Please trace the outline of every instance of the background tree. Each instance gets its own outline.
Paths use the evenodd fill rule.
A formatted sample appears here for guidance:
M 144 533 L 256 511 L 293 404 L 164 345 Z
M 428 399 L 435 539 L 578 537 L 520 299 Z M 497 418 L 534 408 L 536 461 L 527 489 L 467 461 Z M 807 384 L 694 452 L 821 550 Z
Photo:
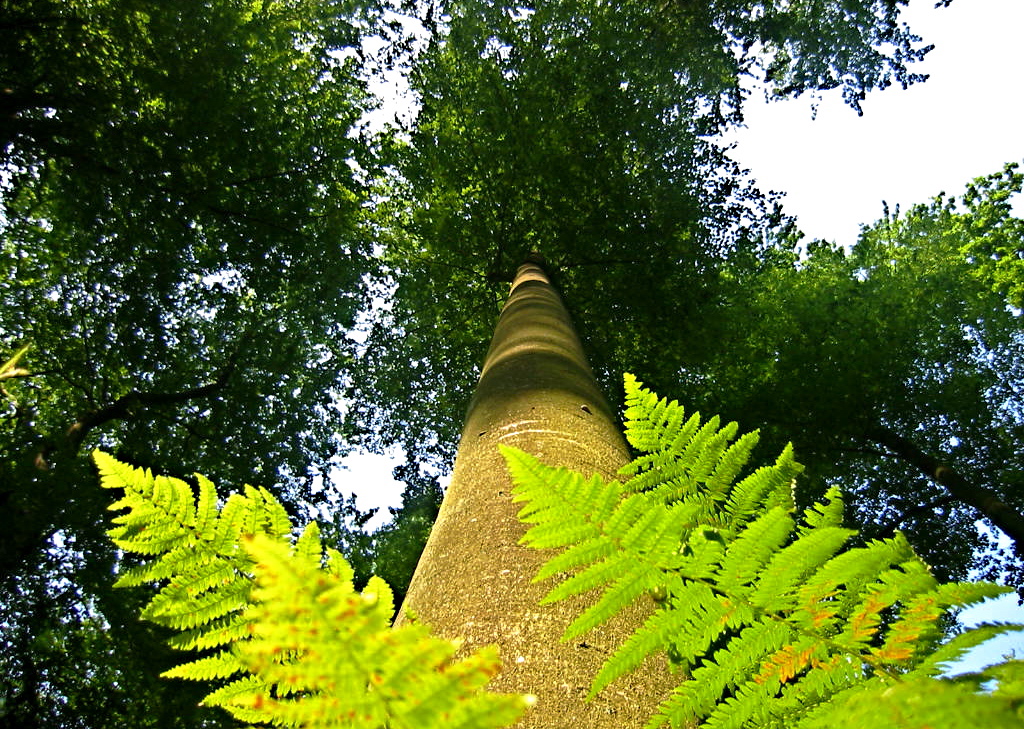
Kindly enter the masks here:
M 0 93 L 3 203 L 0 293 L 0 361 L 30 342 L 24 375 L 5 381 L 0 500 L 12 524 L 0 554 L 10 645 L 32 646 L 26 637 L 54 625 L 89 634 L 115 557 L 95 540 L 99 504 L 81 484 L 92 479 L 77 452 L 99 442 L 126 460 L 171 472 L 198 469 L 227 482 L 276 483 L 297 504 L 350 434 L 367 444 L 403 443 L 414 458 L 449 455 L 508 275 L 525 251 L 539 246 L 551 260 L 606 392 L 617 393 L 619 372 L 632 368 L 658 389 L 675 392 L 682 373 L 700 396 L 712 382 L 691 377 L 714 360 L 719 334 L 744 292 L 735 282 L 768 268 L 782 274 L 793 262 L 786 219 L 738 171 L 713 135 L 741 118 L 740 78 L 751 73 L 782 97 L 841 85 L 853 106 L 872 88 L 918 80 L 907 66 L 927 51 L 897 20 L 903 2 L 890 0 L 776 5 L 750 2 L 612 4 L 562 0 L 535 9 L 476 1 L 421 6 L 431 40 L 413 75 L 423 110 L 394 175 L 373 191 L 367 185 L 393 150 L 359 133 L 359 118 L 368 105 L 359 74 L 360 38 L 374 32 L 373 6 L 293 0 L 260 4 L 231 0 L 203 4 L 34 0 L 0 6 Z M 83 693 L 97 672 L 83 669 L 75 681 L 41 649 L 6 667 L 6 705 L 34 706 L 29 686 L 56 686 L 53 723 L 77 720 L 60 690 Z M 29 579 L 39 575 L 82 587 L 44 597 Z M 361 307 L 369 338 L 357 345 L 347 335 Z M 346 387 L 353 403 L 344 421 L 334 395 Z M 95 657 L 102 642 L 82 640 Z
M 460 420 L 509 273 L 530 249 L 542 249 L 586 339 L 591 359 L 607 392 L 617 392 L 621 369 L 628 365 L 658 381 L 671 379 L 683 362 L 668 362 L 638 342 L 682 340 L 718 297 L 717 265 L 733 251 L 758 247 L 764 228 L 780 222 L 771 202 L 751 188 L 713 135 L 741 119 L 741 78 L 757 75 L 783 97 L 842 85 L 854 106 L 868 89 L 919 80 L 907 67 L 928 51 L 897 19 L 902 2 L 833 2 L 765 7 L 764 3 L 597 3 L 586 0 L 561 0 L 527 8 L 473 0 L 419 5 L 420 15 L 435 33 L 413 69 L 412 80 L 422 106 L 384 218 L 400 230 L 386 247 L 384 294 L 395 293 L 372 331 L 352 396 L 369 443 L 402 443 L 408 449 L 450 459 Z
M 355 496 L 351 496 L 338 506 L 331 508 L 326 516 L 321 516 L 321 529 L 325 542 L 334 546 L 342 552 L 354 571 L 354 584 L 359 588 L 365 586 L 372 575 L 379 576 L 393 586 L 396 608 L 402 604 L 408 587 L 441 505 L 443 493 L 437 476 L 426 472 L 417 464 L 405 462 L 393 468 L 394 478 L 406 484 L 401 496 L 402 504 L 400 508 L 388 507 L 389 520 L 370 530 L 366 526 L 376 515 L 376 508 L 364 513 L 357 508 Z
M 360 73 L 361 38 L 372 29 L 374 3 L 329 3 L 306 0 L 161 3 L 103 0 L 0 2 L 0 152 L 3 162 L 0 228 L 0 357 L 32 344 L 20 363 L 27 373 L 5 381 L 4 417 L 0 424 L 0 501 L 6 517 L 0 563 L 3 639 L 19 649 L 19 660 L 4 665 L 3 704 L 21 724 L 121 726 L 151 707 L 145 674 L 122 668 L 117 683 L 134 704 L 122 712 L 117 701 L 81 703 L 109 689 L 111 656 L 126 667 L 160 662 L 145 653 L 154 641 L 135 628 L 124 641 L 104 645 L 101 626 L 116 621 L 104 600 L 115 558 L 100 536 L 102 502 L 88 485 L 95 477 L 79 452 L 99 442 L 135 463 L 178 473 L 202 469 L 238 484 L 248 480 L 279 485 L 293 504 L 341 447 L 344 427 L 333 395 L 345 377 L 349 329 L 359 305 L 369 245 L 360 225 L 374 142 L 360 135 L 359 121 L 370 104 Z M 55 660 L 42 635 L 77 636 L 77 647 Z M 164 725 L 194 724 L 192 702 L 167 712 Z
M 546 589 L 533 579 L 543 559 L 536 551 L 525 549 L 520 541 L 526 530 L 517 517 L 520 508 L 512 499 L 512 478 L 499 448 L 512 446 L 542 455 L 547 461 L 612 478 L 629 460 L 629 451 L 611 411 L 594 378 L 565 306 L 545 273 L 542 260 L 535 255 L 519 266 L 493 335 L 466 417 L 446 498 L 395 623 L 400 626 L 419 620 L 450 640 L 464 641 L 465 651 L 496 643 L 504 659 L 503 669 L 490 684 L 491 690 L 537 694 L 537 706 L 519 722 L 523 728 L 547 729 L 589 726 L 597 728 L 641 726 L 654 703 L 675 683 L 664 661 L 652 661 L 622 689 L 587 701 L 586 687 L 602 662 L 651 612 L 646 601 L 581 641 L 561 639 L 568 621 L 594 602 L 590 599 L 540 607 Z
M 357 138 L 356 124 L 369 104 L 355 57 L 363 25 L 359 9 L 297 0 L 256 9 L 247 3 L 228 1 L 196 6 L 150 8 L 150 3 L 34 3 L 24 12 L 8 7 L 5 23 L 18 30 L 1 71 L 12 98 L 48 98 L 49 104 L 15 110 L 13 139 L 4 150 L 10 176 L 4 198 L 4 341 L 34 343 L 28 359 L 36 385 L 18 399 L 23 411 L 34 410 L 42 457 L 53 461 L 62 446 L 73 450 L 99 426 L 152 465 L 179 467 L 161 440 L 178 437 L 201 458 L 220 459 L 226 449 L 252 459 L 243 472 L 302 477 L 311 461 L 322 461 L 338 419 L 324 427 L 327 386 L 339 380 L 346 332 L 357 305 L 367 243 L 358 227 L 363 187 L 352 166 L 369 164 L 372 144 Z M 46 423 L 32 395 L 40 389 L 63 401 L 58 424 Z
M 0 638 L 0 728 L 17 729 L 28 726 L 90 729 L 123 727 L 234 726 L 232 722 L 212 712 L 198 713 L 196 707 L 204 692 L 159 678 L 159 673 L 174 666 L 175 656 L 166 646 L 167 631 L 140 627 L 139 612 L 148 597 L 144 594 L 111 594 L 109 570 L 94 569 L 84 578 L 82 560 L 51 549 L 34 563 L 36 573 L 19 576 L 14 589 L 4 589 L 2 615 L 4 629 Z
M 1005 295 L 1009 305 L 1020 309 L 1024 303 L 1024 220 L 1013 214 L 1014 195 L 1019 195 L 1024 187 L 1024 175 L 1020 171 L 1017 163 L 1007 165 L 1001 173 L 978 179 L 969 185 L 963 198 L 964 211 L 949 203 L 944 213 L 944 221 L 949 229 L 956 232 L 961 241 L 962 251 L 972 265 L 976 276 L 990 285 L 992 289 Z
M 626 2 L 610 7 L 565 1 L 518 11 L 486 2 L 449 3 L 434 13 L 440 28 L 412 76 L 423 105 L 388 215 L 403 222 L 384 258 L 390 268 L 380 290 L 391 297 L 371 332 L 352 391 L 368 442 L 401 443 L 440 459 L 447 458 L 500 295 L 498 279 L 524 251 L 536 246 L 547 255 L 605 390 L 614 394 L 621 371 L 641 371 L 656 390 L 683 391 L 690 401 L 748 423 L 765 424 L 777 440 L 794 438 L 818 477 L 808 484 L 808 499 L 837 479 L 856 496 L 852 513 L 868 535 L 904 528 L 928 561 L 955 578 L 978 566 L 1016 582 L 1016 556 L 991 554 L 992 540 L 974 529 L 978 517 L 994 518 L 1009 535 L 1018 533 L 1015 365 L 1018 324 L 1000 294 L 1015 296 L 1011 277 L 1021 232 L 1007 201 L 1018 185 L 1015 171 L 975 185 L 959 207 L 947 199 L 874 225 L 851 255 L 816 243 L 806 255 L 798 233 L 776 206 L 746 182 L 713 135 L 742 118 L 741 78 L 754 75 L 781 96 L 844 85 L 846 98 L 855 107 L 870 88 L 920 80 L 908 67 L 928 50 L 897 20 L 901 3 L 823 4 L 758 10 L 745 3 L 667 4 L 659 14 Z
M 1008 280 L 991 281 L 994 256 L 985 252 L 1005 247 L 1021 229 L 1022 221 L 1013 215 L 1008 199 L 1021 191 L 1022 177 L 1011 164 L 1004 171 L 975 181 L 960 199 L 943 195 L 901 214 L 897 211 L 865 229 L 850 252 L 822 243 L 810 244 L 804 257 L 794 247 L 756 265 L 732 268 L 734 291 L 707 337 L 717 343 L 699 369 L 685 373 L 692 386 L 691 402 L 707 410 L 762 424 L 776 448 L 792 439 L 814 477 L 806 483 L 812 497 L 828 483 L 841 483 L 866 537 L 885 535 L 898 528 L 907 533 L 924 559 L 943 573 L 962 580 L 971 567 L 1021 586 L 1020 558 L 1024 535 L 1024 502 L 1021 488 L 1022 414 L 1019 362 L 1022 344 L 1019 311 L 1006 306 L 1013 284 Z M 994 540 L 974 527 L 979 517 L 1016 543 L 993 553 Z

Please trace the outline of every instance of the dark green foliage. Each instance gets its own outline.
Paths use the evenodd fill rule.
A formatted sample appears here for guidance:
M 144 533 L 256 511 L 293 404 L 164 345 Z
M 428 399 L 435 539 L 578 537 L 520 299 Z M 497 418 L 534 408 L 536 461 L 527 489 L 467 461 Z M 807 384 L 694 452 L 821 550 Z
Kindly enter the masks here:
M 95 473 L 81 452 L 100 443 L 132 462 L 179 474 L 192 466 L 227 478 L 282 483 L 290 501 L 301 497 L 308 469 L 328 463 L 341 447 L 342 424 L 334 398 L 349 356 L 345 334 L 362 300 L 361 281 L 369 245 L 360 229 L 365 192 L 352 164 L 370 170 L 374 144 L 354 128 L 368 103 L 355 56 L 363 31 L 370 31 L 373 3 L 277 2 L 148 2 L 101 0 L 21 0 L 0 5 L 0 361 L 31 343 L 18 365 L 28 372 L 5 380 L 0 423 L 0 501 L 6 517 L 0 548 L 0 605 L 6 606 L 4 638 L 31 649 L 33 636 L 49 629 L 73 634 L 87 617 L 103 625 L 114 556 L 97 519 L 103 505 L 89 484 Z M 80 706 L 109 685 L 108 676 L 88 667 L 110 658 L 83 636 L 88 651 L 70 650 L 57 662 L 44 652 L 9 665 L 7 700 L 25 708 L 24 724 L 47 723 L 48 716 L 31 717 L 33 671 L 43 666 L 54 706 Z M 110 643 L 123 667 L 148 665 L 149 636 Z M 99 712 L 82 719 L 93 726 L 131 724 L 113 701 L 90 703 Z M 141 716 L 151 673 L 118 678 Z M 65 600 L 33 589 L 34 577 L 79 587 Z M 189 712 L 167 710 L 167 727 L 188 721 Z
M 666 651 L 681 672 L 681 684 L 650 721 L 650 726 L 808 727 L 873 725 L 903 727 L 1018 726 L 1022 695 L 1019 660 L 956 681 L 936 679 L 947 662 L 992 636 L 1024 626 L 988 626 L 962 633 L 943 645 L 942 617 L 949 611 L 1008 591 L 992 583 L 939 583 L 901 535 L 855 548 L 844 546 L 856 532 L 845 528 L 838 490 L 801 512 L 794 506 L 793 489 L 800 468 L 787 448 L 774 464 L 743 475 L 757 433 L 736 438 L 737 426 L 686 415 L 682 406 L 659 398 L 627 377 L 627 439 L 640 455 L 622 471 L 628 481 L 606 481 L 548 467 L 521 451 L 503 450 L 516 483 L 515 499 L 527 502 L 519 517 L 532 526 L 522 541 L 536 548 L 565 548 L 541 569 L 536 580 L 564 575 L 544 600 L 553 601 L 598 588 L 602 596 L 566 629 L 564 640 L 575 639 L 635 601 L 652 595 L 658 606 L 649 619 L 607 661 L 591 687 L 595 694 L 654 652 Z M 1007 684 L 993 695 L 981 693 L 984 683 L 999 674 Z
M 822 243 L 809 244 L 805 258 L 781 248 L 776 258 L 725 271 L 734 281 L 718 317 L 710 320 L 699 341 L 714 342 L 703 361 L 684 372 L 688 401 L 729 418 L 759 423 L 766 446 L 776 450 L 792 439 L 809 471 L 797 498 L 803 507 L 838 483 L 847 495 L 852 517 L 868 537 L 889 536 L 896 527 L 904 531 L 922 557 L 946 577 L 963 579 L 971 568 L 1019 586 L 1024 492 L 1021 488 L 1024 412 L 1019 386 L 1022 345 L 1020 316 L 1005 306 L 1011 280 L 994 274 L 997 259 L 1008 276 L 1012 266 L 1003 262 L 1022 221 L 1014 215 L 1007 198 L 1020 190 L 1021 177 L 1011 169 L 974 181 L 964 196 L 940 196 L 929 203 L 891 214 L 866 229 L 850 252 Z M 1016 548 L 997 550 L 974 525 L 980 518 L 1017 541 Z
M 409 584 L 439 510 L 443 493 L 436 477 L 425 472 L 416 464 L 407 462 L 393 468 L 394 478 L 406 483 L 400 508 L 388 508 L 391 520 L 371 531 L 365 527 L 377 511 L 361 512 L 356 505 L 354 495 L 334 509 L 330 519 L 321 522 L 324 543 L 339 549 L 354 570 L 354 583 L 359 588 L 363 587 L 372 575 L 377 575 L 387 582 L 394 594 L 396 608 L 402 604 Z
M 395 477 L 407 484 L 403 492 L 401 509 L 390 508 L 391 520 L 372 534 L 373 566 L 371 572 L 385 580 L 393 588 L 396 607 L 401 605 L 441 504 L 443 493 L 436 477 L 425 473 L 414 464 L 407 463 L 395 468 Z
M 766 82 L 774 96 L 789 97 L 825 89 L 841 88 L 844 100 L 861 114 L 860 103 L 871 90 L 885 88 L 895 83 L 904 87 L 928 78 L 911 70 L 911 64 L 922 59 L 932 48 L 923 44 L 898 17 L 907 0 L 829 0 L 816 3 L 719 2 L 699 5 L 678 4 L 687 9 L 682 12 L 714 19 L 713 24 L 744 51 L 734 62 L 741 68 Z
M 0 438 L 0 504 L 9 516 L 0 545 L 0 600 L 7 644 L 35 650 L 34 635 L 84 633 L 75 650 L 28 655 L 5 665 L 5 695 L 33 722 L 33 671 L 41 667 L 63 717 L 89 702 L 91 726 L 132 723 L 144 710 L 91 700 L 110 675 L 96 669 L 107 643 L 90 638 L 95 621 L 119 625 L 106 580 L 116 561 L 96 519 L 102 501 L 84 485 L 94 474 L 79 452 L 100 443 L 126 460 L 172 474 L 196 468 L 233 481 L 280 483 L 287 503 L 295 503 L 351 435 L 371 444 L 405 442 L 414 458 L 449 455 L 508 272 L 524 251 L 540 246 L 552 261 L 605 385 L 631 367 L 667 387 L 685 370 L 694 400 L 728 390 L 731 374 L 704 368 L 731 306 L 748 296 L 735 282 L 780 252 L 765 249 L 763 239 L 781 218 L 705 135 L 739 118 L 738 78 L 747 71 L 766 78 L 782 96 L 841 85 L 854 105 L 868 88 L 914 80 L 906 64 L 922 52 L 897 19 L 902 2 L 798 3 L 758 15 L 750 2 L 550 3 L 524 14 L 484 2 L 449 3 L 432 12 L 438 32 L 415 73 L 424 108 L 395 186 L 368 195 L 363 185 L 393 154 L 355 128 L 368 103 L 358 75 L 360 37 L 377 32 L 374 3 L 309 0 L 149 3 L 132 0 L 21 0 L 0 3 L 0 271 L 0 362 L 30 342 L 18 376 L 5 379 Z M 942 491 L 874 496 L 871 486 L 908 480 L 859 461 L 827 473 L 836 453 L 822 447 L 813 483 L 856 478 L 855 510 L 871 516 L 883 501 L 888 525 L 898 522 L 956 575 L 970 560 L 973 511 L 948 512 Z M 961 423 L 999 436 L 973 448 L 968 469 L 1002 494 L 1014 494 L 1018 424 L 1013 417 L 977 418 L 976 397 L 961 411 L 930 413 L 927 398 L 950 383 L 937 377 L 935 386 L 886 405 L 905 432 L 928 434 L 923 450 L 936 453 Z M 366 564 L 406 574 L 426 527 L 429 504 L 367 539 Z M 1013 225 L 993 236 L 965 237 L 978 262 L 996 254 L 999 271 L 978 271 L 1012 300 Z M 355 346 L 347 336 L 366 295 L 396 286 L 390 312 L 370 319 L 367 345 Z M 147 666 L 155 636 L 124 632 L 113 646 L 121 666 Z M 990 402 L 1011 391 L 1017 341 L 1000 340 Z M 124 696 L 148 696 L 154 673 L 123 670 Z M 798 435 L 840 432 L 835 423 L 786 416 L 808 424 Z M 334 395 L 351 384 L 355 401 L 345 424 Z M 81 589 L 49 593 L 38 586 L 66 580 Z M 159 722 L 189 723 L 188 712 L 169 709 Z M 758 405 L 757 397 L 720 403 L 722 411 Z M 688 344 L 671 352 L 639 343 L 678 341 Z M 973 397 L 990 377 L 957 388 Z M 377 205 L 371 226 L 362 226 L 370 198 Z M 742 315 L 743 330 L 771 338 Z
M 172 452 L 184 449 L 220 468 L 226 448 L 253 470 L 300 479 L 309 463 L 329 456 L 337 421 L 332 422 L 329 386 L 336 385 L 345 362 L 344 335 L 359 304 L 366 243 L 359 229 L 362 186 L 348 163 L 369 165 L 370 147 L 355 137 L 353 128 L 368 104 L 353 55 L 359 42 L 362 8 L 294 0 L 260 7 L 234 0 L 187 5 L 83 0 L 4 5 L 0 21 L 13 27 L 0 70 L 13 98 L 47 98 L 46 104 L 17 109 L 10 122 L 19 130 L 45 120 L 51 133 L 19 131 L 2 152 L 13 176 L 3 193 L 3 342 L 11 349 L 31 341 L 31 386 L 20 389 L 16 423 L 34 434 L 37 446 L 20 458 L 40 456 L 53 466 L 103 430 L 107 442 L 146 465 L 182 470 Z
M 278 726 L 376 728 L 384 725 L 412 729 L 435 727 L 486 729 L 512 724 L 529 704 L 529 698 L 481 691 L 501 665 L 493 646 L 455 660 L 457 644 L 431 636 L 427 627 L 414 624 L 392 630 L 393 596 L 385 581 L 372 576 L 361 593 L 354 588 L 352 569 L 337 551 L 322 548 L 315 521 L 298 536 L 282 505 L 267 490 L 248 487 L 220 502 L 212 482 L 198 475 L 198 496 L 187 482 L 132 468 L 99 451 L 93 453 L 105 488 L 123 490 L 123 496 L 108 508 L 121 512 L 108 534 L 119 548 L 142 559 L 140 564 L 122 571 L 117 586 L 155 585 L 157 589 L 142 612 L 144 618 L 175 631 L 170 644 L 195 658 L 163 673 L 164 677 L 188 679 L 218 686 L 201 701 L 206 706 L 221 706 L 242 721 Z
M 367 442 L 404 443 L 408 451 L 449 458 L 509 275 L 531 249 L 542 252 L 587 346 L 589 357 L 609 393 L 627 367 L 669 382 L 699 351 L 675 352 L 668 361 L 642 342 L 691 341 L 723 295 L 719 273 L 722 261 L 741 252 L 756 256 L 767 230 L 782 222 L 773 200 L 754 191 L 713 135 L 740 118 L 740 79 L 764 60 L 784 96 L 846 84 L 853 102 L 867 89 L 913 79 L 906 65 L 921 53 L 897 19 L 902 2 L 828 2 L 782 6 L 742 2 L 597 2 L 561 0 L 520 8 L 479 0 L 437 3 L 437 32 L 413 68 L 413 85 L 423 105 L 380 217 L 387 241 L 381 290 L 390 295 L 390 306 L 373 324 L 351 393 Z
M 1006 164 L 1002 172 L 977 179 L 969 185 L 963 199 L 966 211 L 958 210 L 951 200 L 946 201 L 948 214 L 958 228 L 963 228 L 969 241 L 963 251 L 976 266 L 977 275 L 996 291 L 1005 295 L 1009 304 L 1018 308 L 1024 307 L 1024 220 L 1013 214 L 1014 195 L 1019 195 L 1024 187 L 1024 174 L 1020 173 L 1018 163 Z
M 167 631 L 139 622 L 138 613 L 145 595 L 100 593 L 92 581 L 109 581 L 110 565 L 103 564 L 104 570 L 84 571 L 80 559 L 75 559 L 77 542 L 47 551 L 35 574 L 22 574 L 11 580 L 0 610 L 0 728 L 19 729 L 26 727 L 81 729 L 121 729 L 125 727 L 190 729 L 236 726 L 232 719 L 196 707 L 203 694 L 194 686 L 176 686 L 159 678 L 158 673 L 173 666 L 176 657 L 166 645 Z

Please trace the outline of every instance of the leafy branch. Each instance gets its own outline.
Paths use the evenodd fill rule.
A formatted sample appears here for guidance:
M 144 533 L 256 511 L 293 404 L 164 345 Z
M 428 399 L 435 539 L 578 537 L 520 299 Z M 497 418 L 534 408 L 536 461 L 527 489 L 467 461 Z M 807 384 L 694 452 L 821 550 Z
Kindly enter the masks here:
M 32 372 L 22 367 L 18 366 L 19 361 L 27 352 L 31 345 L 26 345 L 21 348 L 0 367 L 0 381 L 12 378 L 29 376 Z
M 87 435 L 95 428 L 111 421 L 131 419 L 140 409 L 181 404 L 196 400 L 211 398 L 224 389 L 235 370 L 237 357 L 237 352 L 231 358 L 226 366 L 213 381 L 196 387 L 174 392 L 142 391 L 132 391 L 102 407 L 83 414 L 68 430 L 67 435 L 71 451 L 77 450 Z
M 19 366 L 19 362 L 29 349 L 31 345 L 26 344 L 16 352 L 2 365 L 0 365 L 0 383 L 9 379 L 29 377 L 33 374 L 26 368 Z M 16 413 L 21 409 L 17 399 L 0 384 L 0 395 L 10 402 Z
M 1024 553 L 1024 515 L 1005 502 L 996 492 L 979 484 L 972 484 L 958 471 L 923 451 L 909 439 L 887 428 L 877 427 L 869 430 L 868 437 L 884 447 L 892 454 L 917 468 L 923 475 L 941 486 L 955 499 L 973 507 L 989 519 L 1008 536 L 1014 540 L 1015 550 L 1018 554 Z

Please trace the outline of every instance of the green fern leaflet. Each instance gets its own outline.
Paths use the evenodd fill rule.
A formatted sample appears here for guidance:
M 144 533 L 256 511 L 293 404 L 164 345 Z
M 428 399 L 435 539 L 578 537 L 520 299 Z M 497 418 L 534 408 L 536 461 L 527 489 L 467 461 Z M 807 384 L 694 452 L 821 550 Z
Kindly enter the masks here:
M 481 690 L 501 667 L 496 650 L 491 647 L 455 661 L 456 644 L 432 636 L 424 625 L 390 628 L 394 597 L 386 583 L 374 577 L 362 592 L 354 590 L 352 569 L 337 551 L 323 548 L 314 522 L 295 540 L 288 514 L 267 490 L 249 487 L 220 503 L 211 481 L 199 476 L 197 497 L 188 483 L 128 466 L 97 450 L 94 455 L 103 487 L 124 491 L 110 509 L 121 510 L 108 534 L 123 551 L 142 556 L 142 564 L 122 571 L 118 586 L 161 585 L 143 613 L 144 618 L 179 631 L 171 643 L 177 648 L 204 654 L 165 673 L 169 677 L 216 682 L 218 686 L 203 700 L 205 705 L 222 707 L 242 721 L 278 726 L 414 729 L 431 728 L 492 729 L 516 722 L 532 698 L 491 693 Z
M 938 679 L 945 665 L 984 640 L 1024 626 L 990 624 L 945 641 L 940 621 L 948 612 L 1009 591 L 990 583 L 939 583 L 901 535 L 855 548 L 845 546 L 856 533 L 842 526 L 842 501 L 834 489 L 823 502 L 797 514 L 791 488 L 801 469 L 788 447 L 773 464 L 742 475 L 758 437 L 756 432 L 737 437 L 737 426 L 687 415 L 680 404 L 661 399 L 626 376 L 626 436 L 640 455 L 620 474 L 627 480 L 609 482 L 546 466 L 524 452 L 504 447 L 523 521 L 532 525 L 522 540 L 528 546 L 562 550 L 541 568 L 536 580 L 567 574 L 544 599 L 549 602 L 598 589 L 601 597 L 566 629 L 564 639 L 573 639 L 608 619 L 633 601 L 653 597 L 658 607 L 650 617 L 607 661 L 592 683 L 591 696 L 656 653 L 664 650 L 680 673 L 680 685 L 662 704 L 648 726 L 795 728 L 873 726 L 933 729 L 971 726 L 1018 727 L 1024 715 L 1024 662 L 1014 661 L 955 680 Z M 1000 685 L 993 693 L 981 690 L 995 679 Z

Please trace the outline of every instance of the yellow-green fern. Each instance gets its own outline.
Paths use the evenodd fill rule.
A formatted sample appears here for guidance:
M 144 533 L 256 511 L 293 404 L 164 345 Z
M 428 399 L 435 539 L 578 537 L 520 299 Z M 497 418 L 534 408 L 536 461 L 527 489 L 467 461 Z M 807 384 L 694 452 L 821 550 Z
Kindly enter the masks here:
M 592 683 L 592 695 L 637 666 L 647 656 L 664 650 L 681 670 L 680 686 L 663 703 L 649 725 L 780 728 L 843 726 L 929 727 L 1019 727 L 1024 686 L 1022 662 L 1014 662 L 956 681 L 938 679 L 945 664 L 989 637 L 1023 626 L 994 625 L 967 632 L 944 644 L 939 620 L 949 611 L 1008 591 L 988 583 L 939 584 L 901 535 L 853 549 L 845 545 L 856 532 L 843 528 L 841 496 L 833 489 L 823 502 L 797 514 L 792 498 L 792 484 L 800 469 L 788 447 L 775 463 L 740 478 L 758 434 L 736 437 L 737 426 L 687 415 L 681 405 L 657 397 L 627 376 L 627 439 L 641 454 L 623 473 L 625 482 L 607 481 L 545 466 L 525 452 L 503 449 L 515 482 L 515 499 L 526 503 L 519 518 L 532 525 L 522 541 L 533 547 L 563 549 L 540 570 L 537 580 L 569 572 L 544 599 L 549 602 L 594 589 L 602 591 L 599 600 L 567 627 L 564 638 L 572 639 L 603 622 L 635 600 L 653 597 L 660 607 L 607 661 Z M 994 694 L 983 693 L 982 686 L 994 678 L 1002 682 Z
M 489 729 L 513 724 L 530 701 L 528 697 L 495 694 L 480 690 L 501 666 L 494 648 L 455 661 L 456 644 L 434 637 L 421 624 L 392 629 L 393 595 L 384 581 L 373 577 L 362 592 L 354 590 L 352 570 L 338 552 L 323 548 L 314 522 L 296 540 L 286 511 L 267 490 L 249 487 L 220 503 L 211 481 L 198 476 L 199 495 L 183 480 L 162 477 L 122 464 L 103 452 L 93 453 L 105 488 L 123 490 L 123 496 L 109 508 L 128 511 L 115 517 L 110 536 L 123 551 L 143 556 L 142 564 L 123 571 L 117 584 L 124 587 L 154 583 L 160 587 L 142 614 L 147 619 L 179 631 L 171 642 L 177 648 L 205 653 L 165 673 L 168 677 L 217 682 L 218 687 L 203 700 L 206 705 L 221 706 L 243 721 L 281 726 L 416 729 L 430 728 Z

